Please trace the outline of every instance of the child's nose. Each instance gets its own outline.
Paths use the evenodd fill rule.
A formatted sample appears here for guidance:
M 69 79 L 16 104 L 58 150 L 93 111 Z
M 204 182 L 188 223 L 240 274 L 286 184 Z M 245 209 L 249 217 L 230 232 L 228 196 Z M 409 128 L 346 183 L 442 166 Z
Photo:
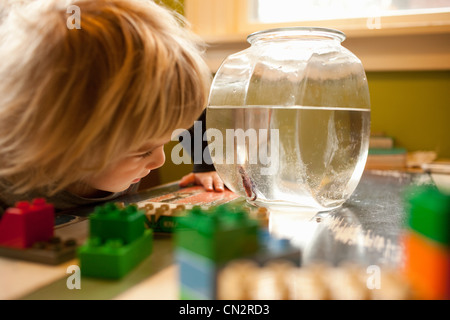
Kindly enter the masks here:
M 165 155 L 163 147 L 159 148 L 154 152 L 156 153 L 154 158 L 146 165 L 146 168 L 150 170 L 158 168 L 162 166 L 165 162 Z

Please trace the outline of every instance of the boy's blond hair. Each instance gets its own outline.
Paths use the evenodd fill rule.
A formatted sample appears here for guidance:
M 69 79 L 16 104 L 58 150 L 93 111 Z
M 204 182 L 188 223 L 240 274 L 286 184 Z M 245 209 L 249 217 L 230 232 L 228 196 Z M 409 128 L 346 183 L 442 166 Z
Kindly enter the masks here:
M 114 159 L 138 148 L 147 141 L 169 135 L 175 128 L 189 128 L 205 108 L 210 80 L 210 72 L 201 57 L 200 42 L 184 28 L 174 14 L 150 1 L 122 0 L 84 0 L 68 1 L 35 1 L 11 14 L 3 23 L 0 39 L 0 176 L 12 182 L 18 193 L 42 187 L 51 194 L 103 170 Z M 66 11 L 71 3 L 80 9 L 81 29 L 69 29 L 66 23 L 71 14 Z

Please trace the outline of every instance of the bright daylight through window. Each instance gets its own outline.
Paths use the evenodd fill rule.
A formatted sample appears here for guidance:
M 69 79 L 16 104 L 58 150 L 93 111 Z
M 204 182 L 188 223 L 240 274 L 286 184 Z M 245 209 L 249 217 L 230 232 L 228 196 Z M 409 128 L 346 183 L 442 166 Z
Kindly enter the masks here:
M 250 20 L 256 21 L 262 23 L 272 23 L 321 20 L 355 18 L 379 16 L 388 16 L 418 14 L 446 12 L 450 12 L 450 0 L 300 0 L 251 0 L 250 9 Z

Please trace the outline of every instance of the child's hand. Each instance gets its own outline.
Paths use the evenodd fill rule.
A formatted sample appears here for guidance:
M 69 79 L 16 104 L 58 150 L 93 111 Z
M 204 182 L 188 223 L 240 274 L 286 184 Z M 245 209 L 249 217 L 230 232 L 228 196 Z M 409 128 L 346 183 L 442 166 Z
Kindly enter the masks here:
M 184 187 L 192 183 L 196 184 L 201 185 L 208 191 L 213 191 L 220 192 L 224 191 L 224 184 L 222 180 L 219 176 L 216 171 L 208 171 L 210 172 L 192 173 L 185 176 L 181 179 L 179 183 L 180 187 Z

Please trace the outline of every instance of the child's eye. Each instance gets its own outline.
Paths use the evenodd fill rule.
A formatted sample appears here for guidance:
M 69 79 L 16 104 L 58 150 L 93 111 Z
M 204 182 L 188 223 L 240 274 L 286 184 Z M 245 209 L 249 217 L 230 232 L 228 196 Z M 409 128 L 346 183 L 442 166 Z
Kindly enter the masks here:
M 152 151 L 149 151 L 145 153 L 139 155 L 140 158 L 144 158 L 149 157 L 152 153 Z

